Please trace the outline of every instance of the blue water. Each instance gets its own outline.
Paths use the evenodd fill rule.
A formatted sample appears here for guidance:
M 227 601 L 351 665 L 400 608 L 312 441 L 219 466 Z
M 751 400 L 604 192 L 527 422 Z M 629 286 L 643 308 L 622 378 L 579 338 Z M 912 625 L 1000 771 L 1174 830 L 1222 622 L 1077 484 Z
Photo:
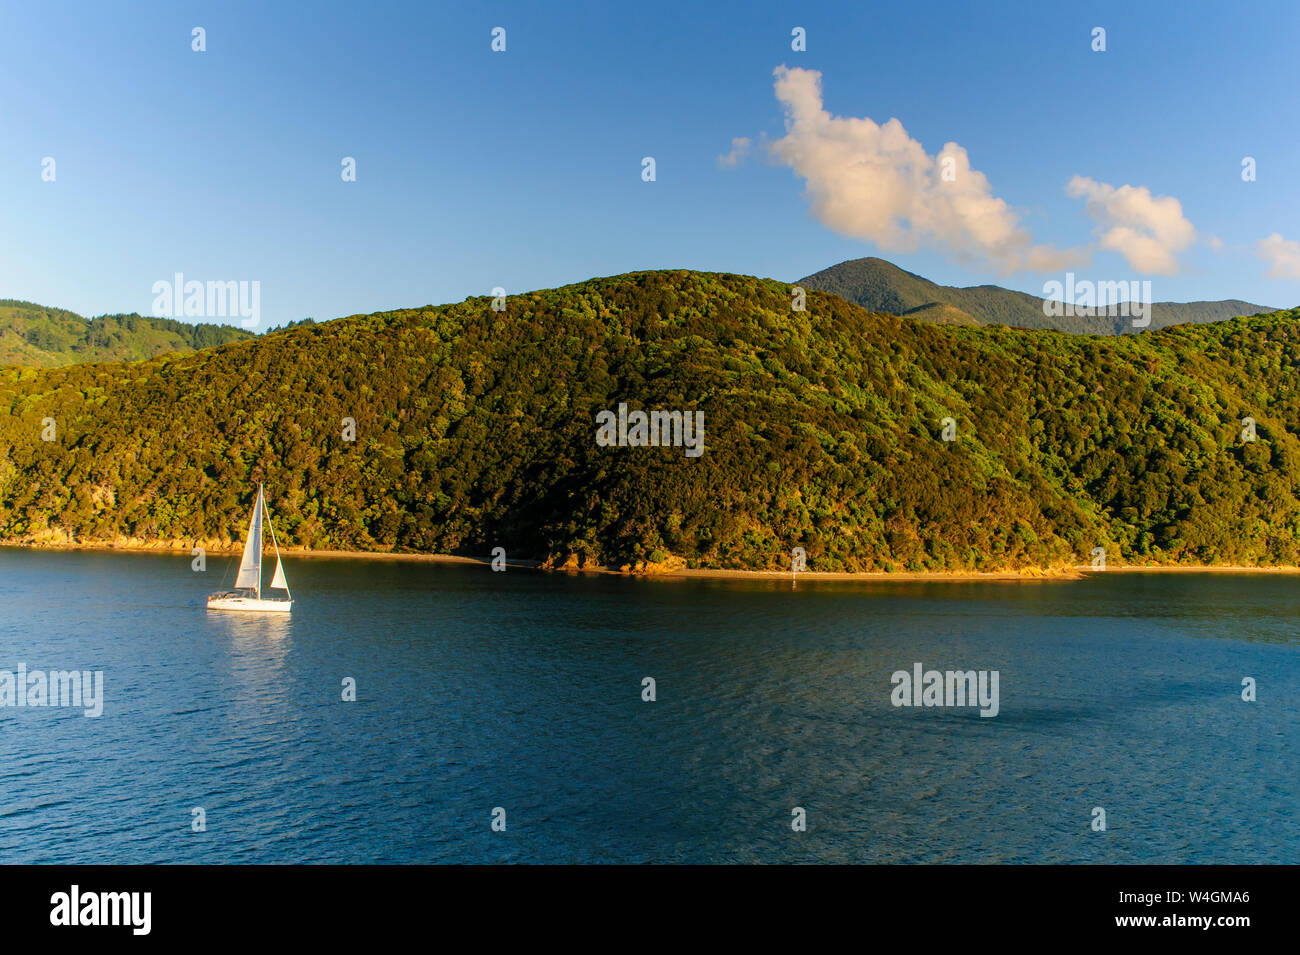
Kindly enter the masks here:
M 206 612 L 202 598 L 223 583 L 224 557 L 195 575 L 188 556 L 0 551 L 0 668 L 103 670 L 104 715 L 86 719 L 78 709 L 0 707 L 0 863 L 519 862 L 1277 863 L 1300 860 L 1297 783 L 1300 778 L 1300 576 L 1103 574 L 1082 581 L 831 583 L 584 578 L 486 567 L 319 559 L 286 562 L 297 603 L 290 620 Z M 918 661 L 928 668 L 999 670 L 1000 715 L 982 719 L 974 708 L 894 708 L 889 675 Z M 1258 701 L 1241 701 L 1242 677 L 1258 681 Z M 641 701 L 644 676 L 656 679 L 657 701 Z M 341 700 L 344 677 L 357 680 L 357 702 Z M 791 830 L 792 808 L 806 809 L 807 831 Z M 1093 807 L 1106 809 L 1107 831 L 1092 831 Z M 495 806 L 506 810 L 504 833 L 489 826 Z M 206 831 L 192 831 L 193 808 L 205 810 Z

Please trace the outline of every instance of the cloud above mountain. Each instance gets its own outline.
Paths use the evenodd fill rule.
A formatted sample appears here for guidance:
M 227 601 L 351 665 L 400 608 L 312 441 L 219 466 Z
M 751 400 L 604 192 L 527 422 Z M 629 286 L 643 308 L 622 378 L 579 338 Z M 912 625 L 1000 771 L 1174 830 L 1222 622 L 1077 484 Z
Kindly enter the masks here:
M 1265 274 L 1265 278 L 1278 279 L 1300 279 L 1300 242 L 1285 239 L 1280 233 L 1274 233 L 1256 243 L 1256 255 L 1269 266 Z
M 1135 271 L 1144 274 L 1174 275 L 1180 271 L 1177 255 L 1195 243 L 1197 233 L 1191 222 L 1185 218 L 1179 200 L 1171 196 L 1154 196 L 1148 188 L 1128 185 L 1118 187 L 1076 174 L 1066 186 L 1066 195 L 1084 200 L 1087 213 L 1098 224 L 1100 248 L 1120 253 Z
M 982 261 L 1004 274 L 1020 271 L 1056 271 L 1088 263 L 1087 251 L 1036 244 L 1017 211 L 994 194 L 986 175 L 972 168 L 965 148 L 950 141 L 933 157 L 894 118 L 881 125 L 868 118 L 835 117 L 823 107 L 820 71 L 780 66 L 774 71 L 776 96 L 786 112 L 785 136 L 768 144 L 771 155 L 804 179 L 812 213 L 822 224 L 839 233 L 873 242 L 885 251 L 907 253 L 924 246 L 941 248 L 960 260 Z

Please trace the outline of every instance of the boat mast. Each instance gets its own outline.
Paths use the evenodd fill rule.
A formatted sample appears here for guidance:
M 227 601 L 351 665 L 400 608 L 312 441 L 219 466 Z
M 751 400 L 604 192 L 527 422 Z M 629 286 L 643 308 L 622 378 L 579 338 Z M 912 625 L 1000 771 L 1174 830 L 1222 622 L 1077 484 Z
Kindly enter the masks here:
M 262 521 L 264 508 L 263 487 L 259 482 L 259 493 L 256 506 L 258 513 L 258 519 L 259 523 Z M 261 555 L 259 552 L 258 557 L 258 570 L 257 579 L 256 596 L 260 601 L 261 581 Z

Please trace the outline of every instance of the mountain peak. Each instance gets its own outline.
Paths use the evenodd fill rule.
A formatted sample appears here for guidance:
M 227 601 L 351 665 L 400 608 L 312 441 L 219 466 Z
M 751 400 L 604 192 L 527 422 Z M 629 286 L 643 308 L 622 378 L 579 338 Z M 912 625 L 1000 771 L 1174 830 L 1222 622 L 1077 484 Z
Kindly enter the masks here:
M 1105 314 L 1104 310 L 1091 310 L 1085 314 L 1054 316 L 1044 313 L 1044 298 L 994 285 L 963 287 L 942 286 L 878 257 L 866 257 L 843 262 L 798 280 L 801 286 L 834 294 L 869 310 L 913 317 L 925 321 L 982 325 L 993 324 L 1091 334 L 1119 334 L 1136 331 L 1129 317 Z M 1222 301 L 1181 303 L 1163 302 L 1152 304 L 1149 328 L 1153 329 L 1172 325 L 1220 321 L 1239 316 L 1248 316 L 1277 310 L 1236 299 Z

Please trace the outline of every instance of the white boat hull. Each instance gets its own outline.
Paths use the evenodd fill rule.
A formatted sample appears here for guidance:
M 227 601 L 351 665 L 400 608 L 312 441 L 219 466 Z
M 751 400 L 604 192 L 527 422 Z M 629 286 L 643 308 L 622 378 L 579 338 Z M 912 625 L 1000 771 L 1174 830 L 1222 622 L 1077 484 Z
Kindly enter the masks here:
M 240 596 L 214 595 L 208 598 L 207 608 L 211 610 L 286 613 L 290 613 L 293 601 Z

